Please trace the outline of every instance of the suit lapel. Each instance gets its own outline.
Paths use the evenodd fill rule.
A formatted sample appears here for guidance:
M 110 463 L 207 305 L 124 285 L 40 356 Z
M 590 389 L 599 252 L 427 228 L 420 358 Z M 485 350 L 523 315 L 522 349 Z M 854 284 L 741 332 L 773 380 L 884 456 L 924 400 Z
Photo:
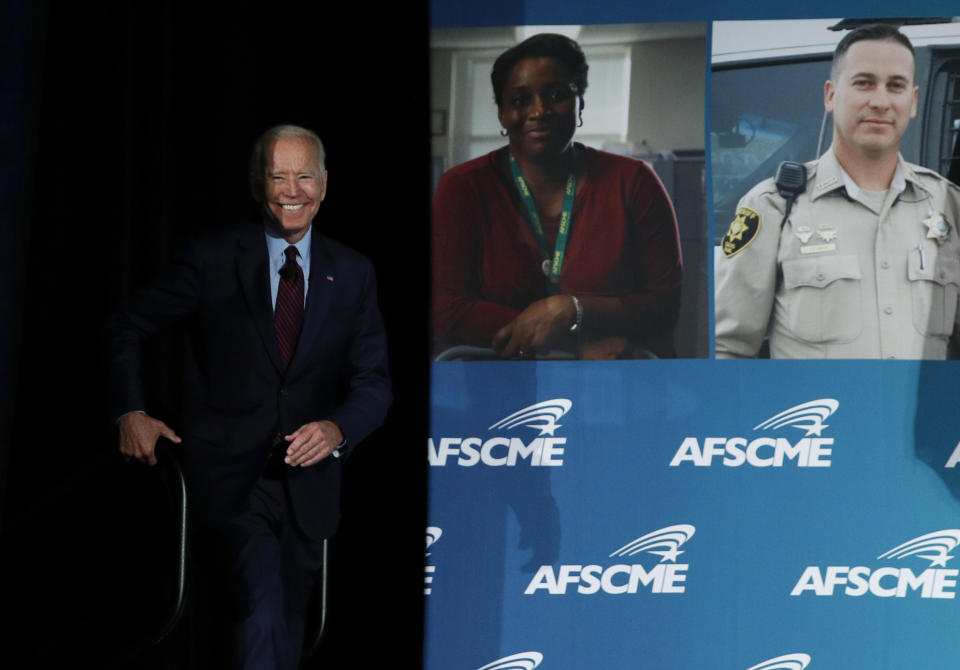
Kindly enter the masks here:
M 273 326 L 273 310 L 270 297 L 269 270 L 266 244 L 262 227 L 254 225 L 248 234 L 242 235 L 238 241 L 238 250 L 236 258 L 236 269 L 241 287 L 250 312 L 268 355 L 273 364 L 280 373 L 283 369 L 282 361 Z
M 309 285 L 304 321 L 297 347 L 287 373 L 296 373 L 303 365 L 308 356 L 310 348 L 318 341 L 325 321 L 336 286 L 336 279 L 333 262 L 320 234 L 315 229 L 312 236 Z

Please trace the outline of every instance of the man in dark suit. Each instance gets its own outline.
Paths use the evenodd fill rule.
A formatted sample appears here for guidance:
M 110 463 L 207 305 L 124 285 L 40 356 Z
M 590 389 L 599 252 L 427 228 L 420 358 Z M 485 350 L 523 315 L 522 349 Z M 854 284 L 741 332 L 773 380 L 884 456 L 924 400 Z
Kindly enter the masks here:
M 391 400 L 383 325 L 377 304 L 373 269 L 364 257 L 312 230 L 312 223 L 327 190 L 323 145 L 313 132 L 296 126 L 278 126 L 267 131 L 256 143 L 251 161 L 251 182 L 255 199 L 262 205 L 263 225 L 240 226 L 196 240 L 181 253 L 157 282 L 141 293 L 116 319 L 112 330 L 113 366 L 117 392 L 121 453 L 152 465 L 159 436 L 183 443 L 185 462 L 200 522 L 215 536 L 219 554 L 227 557 L 236 613 L 235 666 L 239 668 L 297 668 L 302 647 L 306 604 L 322 562 L 321 541 L 335 530 L 339 516 L 341 462 L 348 451 L 381 423 Z M 187 319 L 190 347 L 185 377 L 183 437 L 147 413 L 140 375 L 141 342 L 178 317 Z

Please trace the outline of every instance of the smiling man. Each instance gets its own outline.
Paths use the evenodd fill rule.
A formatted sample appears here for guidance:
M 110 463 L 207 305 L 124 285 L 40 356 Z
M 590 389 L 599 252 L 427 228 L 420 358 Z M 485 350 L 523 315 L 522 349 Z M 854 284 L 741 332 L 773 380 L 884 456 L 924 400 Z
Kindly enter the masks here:
M 312 223 L 326 194 L 327 178 L 322 141 L 311 131 L 296 126 L 279 126 L 266 131 L 254 145 L 250 173 L 253 196 L 261 206 L 261 223 L 240 225 L 191 243 L 155 284 L 147 288 L 113 321 L 112 340 L 120 450 L 126 458 L 153 464 L 156 443 L 160 436 L 181 443 L 179 434 L 149 413 L 139 373 L 142 341 L 177 318 L 187 319 L 191 355 L 185 373 L 182 443 L 193 503 L 207 561 L 227 580 L 235 642 L 232 667 L 250 669 L 298 668 L 303 643 L 305 612 L 322 564 L 322 540 L 334 532 L 339 518 L 341 464 L 348 451 L 381 423 L 391 400 L 384 335 L 371 264 L 360 255 L 313 230 Z M 210 651 L 214 667 L 221 667 L 224 652 Z
M 868 358 L 945 359 L 955 332 L 960 281 L 960 239 L 957 232 L 960 189 L 930 169 L 905 162 L 899 152 L 900 140 L 917 111 L 918 89 L 914 82 L 914 51 L 909 39 L 891 25 L 871 24 L 852 30 L 838 44 L 824 92 L 825 110 L 833 115 L 833 144 L 822 157 L 805 165 L 805 174 L 794 172 L 794 187 L 769 179 L 756 186 L 739 202 L 737 214 L 724 237 L 716 266 L 716 354 L 718 358 L 755 357 L 768 335 L 771 358 Z

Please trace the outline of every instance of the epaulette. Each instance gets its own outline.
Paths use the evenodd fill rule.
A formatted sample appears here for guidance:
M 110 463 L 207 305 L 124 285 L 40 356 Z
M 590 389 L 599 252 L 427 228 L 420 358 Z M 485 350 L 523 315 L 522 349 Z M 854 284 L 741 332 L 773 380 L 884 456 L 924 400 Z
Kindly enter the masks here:
M 938 172 L 925 166 L 907 163 L 908 167 L 914 174 L 932 178 L 937 181 L 943 182 L 950 188 L 956 189 L 960 190 L 959 186 Z

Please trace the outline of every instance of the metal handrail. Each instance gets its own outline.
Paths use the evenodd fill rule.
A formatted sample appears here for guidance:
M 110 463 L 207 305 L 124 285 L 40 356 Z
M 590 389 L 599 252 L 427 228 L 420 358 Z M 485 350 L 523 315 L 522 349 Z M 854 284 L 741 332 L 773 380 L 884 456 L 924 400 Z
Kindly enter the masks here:
M 155 637 L 150 646 L 156 646 L 171 633 L 181 618 L 184 610 L 186 597 L 187 563 L 188 534 L 189 530 L 188 521 L 188 493 L 186 481 L 183 470 L 172 448 L 161 442 L 157 446 L 156 452 L 159 463 L 163 463 L 173 474 L 174 484 L 179 492 L 178 501 L 178 549 L 176 599 L 170 615 L 161 630 Z
M 131 652 L 124 656 L 123 663 L 129 663 L 151 648 L 159 644 L 173 632 L 182 617 L 186 604 L 188 569 L 189 521 L 188 490 L 185 475 L 172 446 L 162 440 L 157 445 L 155 452 L 158 464 L 172 475 L 173 485 L 177 492 L 178 544 L 176 579 L 176 596 L 175 601 L 163 625 L 155 634 L 148 637 Z M 322 567 L 316 590 L 318 624 L 305 642 L 302 657 L 305 662 L 316 653 L 326 631 L 328 598 L 328 539 L 324 538 L 322 545 Z
M 326 631 L 328 588 L 328 538 L 323 538 L 322 553 L 323 564 L 317 587 L 318 609 L 318 625 L 313 633 L 305 642 L 301 661 L 305 662 L 315 654 Z
M 163 624 L 156 633 L 141 638 L 139 642 L 128 649 L 114 665 L 126 668 L 150 649 L 156 646 L 172 633 L 182 617 L 185 608 L 186 594 L 189 528 L 188 521 L 189 516 L 188 491 L 185 475 L 172 447 L 162 438 L 156 446 L 155 453 L 158 466 L 161 472 L 167 471 L 171 476 L 177 499 L 178 537 L 175 596 L 175 600 Z

